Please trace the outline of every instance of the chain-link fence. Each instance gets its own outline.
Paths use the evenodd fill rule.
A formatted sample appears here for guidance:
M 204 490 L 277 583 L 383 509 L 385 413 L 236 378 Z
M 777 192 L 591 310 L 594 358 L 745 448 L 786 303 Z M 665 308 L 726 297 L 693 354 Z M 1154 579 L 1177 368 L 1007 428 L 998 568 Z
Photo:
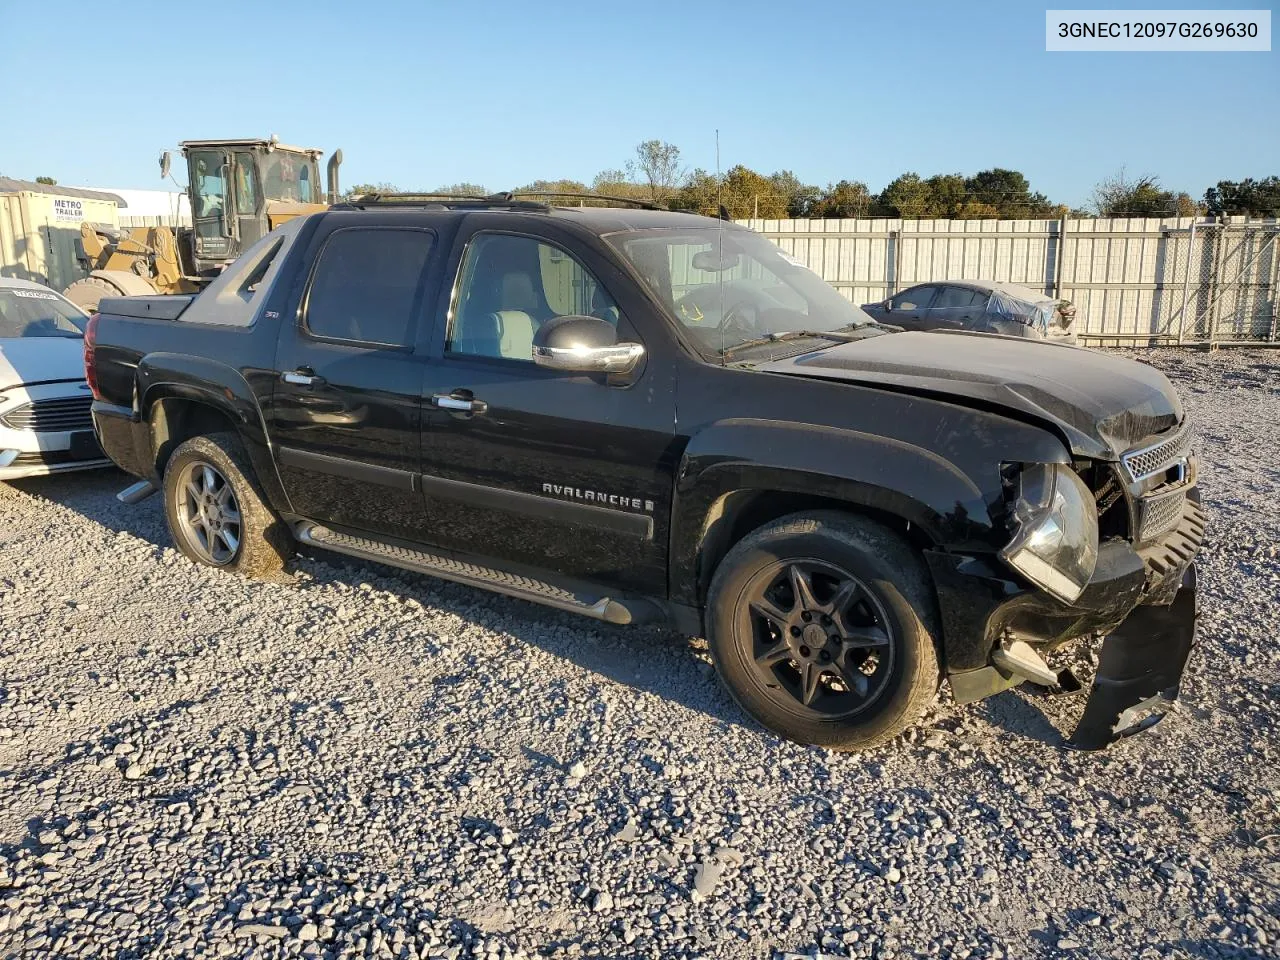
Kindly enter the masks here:
M 1177 317 L 1176 338 L 1178 342 L 1217 345 L 1277 342 L 1280 337 L 1277 316 L 1277 292 L 1280 287 L 1280 251 L 1277 225 L 1273 223 L 1208 223 L 1191 225 L 1180 248 L 1185 252 L 1182 298 Z

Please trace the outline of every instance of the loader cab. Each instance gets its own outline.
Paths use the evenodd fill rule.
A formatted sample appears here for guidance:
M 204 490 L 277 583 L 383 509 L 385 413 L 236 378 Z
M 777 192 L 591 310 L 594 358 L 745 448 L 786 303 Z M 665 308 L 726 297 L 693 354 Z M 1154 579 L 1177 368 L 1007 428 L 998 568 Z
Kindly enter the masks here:
M 277 225 L 293 217 L 325 209 L 325 195 L 318 167 L 319 150 L 284 146 L 272 140 L 188 141 L 179 144 L 187 161 L 193 227 L 190 244 L 191 265 L 196 275 L 212 276 Z

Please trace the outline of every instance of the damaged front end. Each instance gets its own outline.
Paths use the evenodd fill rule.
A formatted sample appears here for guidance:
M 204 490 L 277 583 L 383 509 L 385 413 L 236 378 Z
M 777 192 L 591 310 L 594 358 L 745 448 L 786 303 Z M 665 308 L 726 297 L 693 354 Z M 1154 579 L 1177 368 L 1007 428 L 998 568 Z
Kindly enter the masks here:
M 1171 603 L 1164 605 L 1141 604 L 1105 640 L 1100 651 L 1098 667 L 1083 715 L 1068 743 L 1080 750 L 1098 750 L 1116 740 L 1143 731 L 1162 719 L 1165 709 L 1177 698 L 1184 670 L 1195 640 L 1198 615 L 1197 577 L 1194 562 L 1185 569 Z
M 1038 529 L 1037 504 L 1050 502 L 1042 480 L 1018 490 L 1014 539 L 997 560 L 938 552 L 927 555 L 938 592 L 946 648 L 947 672 L 955 699 L 963 704 L 1029 681 L 1053 694 L 1086 693 L 1084 684 L 1069 670 L 1053 671 L 1043 656 L 1089 635 L 1103 637 L 1097 668 L 1080 721 L 1067 742 L 1075 749 L 1095 750 L 1154 725 L 1175 698 L 1195 639 L 1197 606 L 1195 558 L 1204 540 L 1205 518 L 1195 484 L 1195 464 L 1183 443 L 1163 442 L 1156 458 L 1126 455 L 1119 464 L 1097 464 L 1096 476 L 1080 470 L 1087 483 L 1065 486 L 1065 504 Z M 1094 494 L 1101 537 L 1085 583 L 1080 575 L 1086 565 L 1069 562 L 1089 548 L 1056 531 L 1081 526 L 1070 510 L 1082 486 Z M 1010 556 L 1020 543 L 1032 543 L 1031 556 Z M 1009 576 L 1010 567 L 1025 579 Z

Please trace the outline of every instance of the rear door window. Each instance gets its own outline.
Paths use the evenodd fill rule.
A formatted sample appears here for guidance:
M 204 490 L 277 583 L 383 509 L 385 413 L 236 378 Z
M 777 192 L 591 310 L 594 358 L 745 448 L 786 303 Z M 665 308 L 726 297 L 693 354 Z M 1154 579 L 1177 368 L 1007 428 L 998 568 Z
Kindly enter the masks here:
M 957 286 L 946 286 L 941 288 L 942 292 L 932 305 L 936 309 L 960 309 L 968 307 L 975 303 L 977 298 L 980 294 L 970 288 Z
M 421 313 L 428 261 L 434 239 L 433 232 L 417 229 L 371 227 L 339 229 L 328 238 L 315 264 L 303 318 L 306 331 L 312 337 L 365 344 L 377 347 L 410 347 L 414 342 L 417 320 Z

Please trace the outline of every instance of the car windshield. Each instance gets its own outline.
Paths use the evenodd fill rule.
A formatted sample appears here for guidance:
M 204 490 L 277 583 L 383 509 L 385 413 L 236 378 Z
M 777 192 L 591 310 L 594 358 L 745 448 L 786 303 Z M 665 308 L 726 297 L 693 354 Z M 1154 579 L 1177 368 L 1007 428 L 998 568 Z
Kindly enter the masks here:
M 70 303 L 51 291 L 0 287 L 0 338 L 69 337 L 81 337 L 87 320 L 86 316 Z
M 740 229 L 710 227 L 691 230 L 625 232 L 607 238 L 636 269 L 670 311 L 707 353 L 718 355 L 744 342 L 800 331 L 826 332 L 850 330 L 873 322 L 872 318 L 798 261 L 758 234 Z

